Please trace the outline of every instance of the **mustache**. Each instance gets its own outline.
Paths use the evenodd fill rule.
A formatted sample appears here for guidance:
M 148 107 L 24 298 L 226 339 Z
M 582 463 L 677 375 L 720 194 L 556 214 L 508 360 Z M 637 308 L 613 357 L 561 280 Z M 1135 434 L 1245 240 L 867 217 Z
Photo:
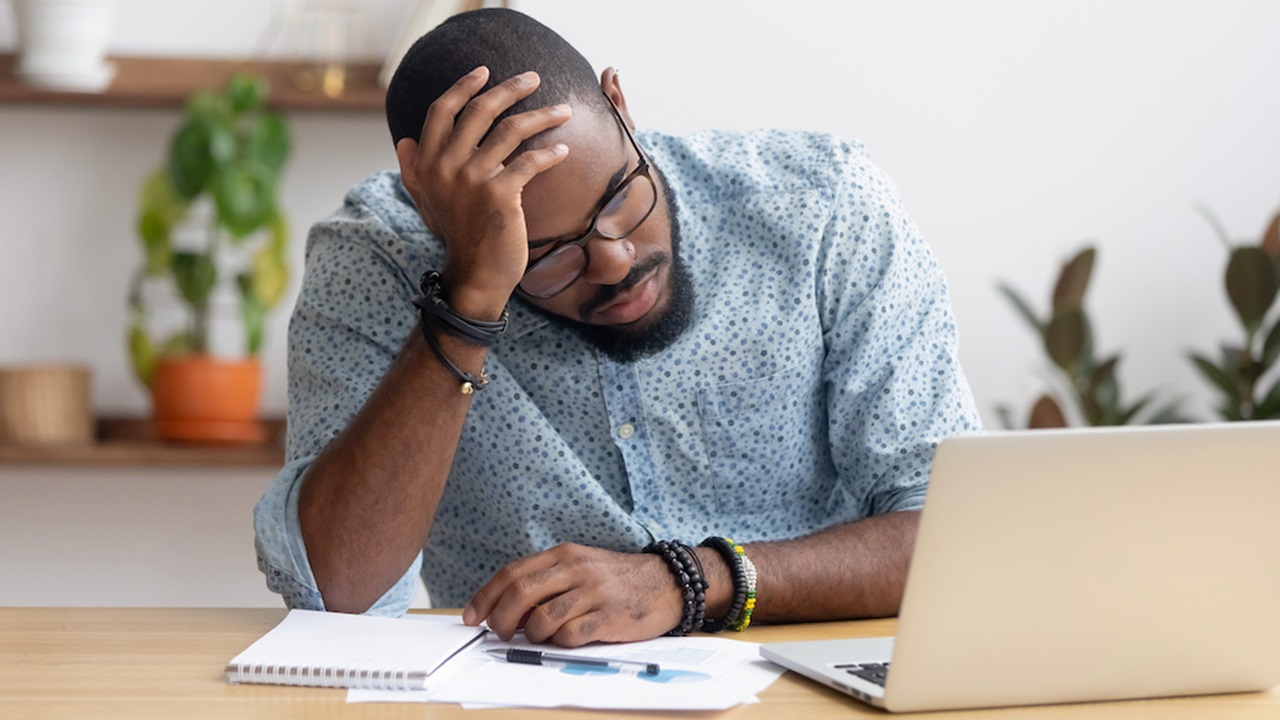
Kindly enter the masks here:
M 671 259 L 664 251 L 651 256 L 644 261 L 634 265 L 626 276 L 617 285 L 602 287 L 593 298 L 580 306 L 579 313 L 584 323 L 592 313 L 614 301 L 620 295 L 632 289 L 654 270 Z

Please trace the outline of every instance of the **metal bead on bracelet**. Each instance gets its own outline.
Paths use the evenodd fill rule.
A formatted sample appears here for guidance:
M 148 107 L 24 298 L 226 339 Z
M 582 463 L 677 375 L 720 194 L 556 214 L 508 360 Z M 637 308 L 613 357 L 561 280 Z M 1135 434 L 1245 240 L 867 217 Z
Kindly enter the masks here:
M 420 328 L 424 338 L 435 355 L 446 368 L 461 381 L 460 392 L 464 395 L 469 395 L 487 386 L 490 380 L 488 373 L 482 368 L 479 375 L 473 375 L 462 370 L 446 356 L 432 330 L 432 319 L 442 329 L 451 335 L 471 344 L 490 347 L 495 343 L 498 337 L 506 331 L 509 323 L 509 316 L 505 307 L 497 321 L 483 321 L 464 316 L 454 311 L 443 298 L 440 272 L 428 271 L 420 279 L 421 295 L 413 299 L 413 303 L 420 311 Z

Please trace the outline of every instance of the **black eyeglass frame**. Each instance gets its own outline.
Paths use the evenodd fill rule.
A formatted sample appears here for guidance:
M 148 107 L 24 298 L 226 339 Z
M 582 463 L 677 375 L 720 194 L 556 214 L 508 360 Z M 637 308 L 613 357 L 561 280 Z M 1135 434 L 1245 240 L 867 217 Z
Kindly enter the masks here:
M 528 263 L 524 275 L 564 248 L 575 245 L 582 248 L 584 262 L 577 275 L 558 290 L 549 294 L 538 294 L 530 292 L 523 287 L 523 276 L 519 289 L 521 293 L 536 299 L 547 299 L 565 291 L 580 279 L 589 266 L 590 258 L 587 243 L 596 235 L 611 240 L 622 240 L 634 233 L 651 215 L 657 203 L 657 191 L 656 184 L 650 172 L 651 166 L 647 156 L 641 148 L 626 123 L 616 105 L 607 94 L 602 93 L 628 141 L 637 154 L 639 161 L 637 168 L 627 175 L 609 195 L 602 199 L 594 211 L 590 225 L 587 232 L 577 238 L 553 244 L 550 249 L 537 260 Z M 651 187 L 652 200 L 650 206 L 633 228 L 622 234 L 615 236 L 610 236 L 598 230 L 599 216 L 630 184 L 642 177 L 648 181 Z

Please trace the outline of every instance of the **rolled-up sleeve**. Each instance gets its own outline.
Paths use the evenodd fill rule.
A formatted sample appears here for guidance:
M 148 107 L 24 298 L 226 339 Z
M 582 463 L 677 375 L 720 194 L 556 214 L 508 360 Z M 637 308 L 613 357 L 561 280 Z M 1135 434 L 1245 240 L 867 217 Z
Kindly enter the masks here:
M 416 262 L 415 258 L 388 257 L 386 247 L 403 247 L 375 217 L 349 205 L 341 213 L 313 227 L 308 239 L 304 282 L 288 328 L 289 406 L 285 465 L 273 480 L 254 509 L 255 545 L 258 563 L 270 590 L 281 595 L 287 607 L 324 610 L 324 600 L 317 587 L 299 525 L 298 492 L 315 456 L 349 423 L 379 383 L 416 321 L 410 302 L 414 285 L 404 268 Z M 376 601 L 365 614 L 398 615 L 405 613 L 417 593 L 422 559 L 421 550 L 401 578 Z
M 864 516 L 921 508 L 936 444 L 949 435 L 981 431 L 981 422 L 958 360 L 957 332 L 941 267 L 905 211 L 891 181 L 855 146 L 845 146 L 837 153 L 834 187 L 835 203 L 817 287 L 827 355 L 823 366 L 832 457 L 846 492 L 852 493 Z

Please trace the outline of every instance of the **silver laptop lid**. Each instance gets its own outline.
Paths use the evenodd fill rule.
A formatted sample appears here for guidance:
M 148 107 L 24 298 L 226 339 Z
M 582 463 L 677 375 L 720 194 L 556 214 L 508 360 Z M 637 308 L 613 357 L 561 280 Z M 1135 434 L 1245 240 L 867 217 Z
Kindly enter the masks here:
M 899 632 L 886 690 L 886 706 L 893 710 L 945 709 L 1258 690 L 1280 684 L 1280 422 L 1096 430 L 1040 431 L 951 438 L 942 443 L 937 453 L 900 616 Z

